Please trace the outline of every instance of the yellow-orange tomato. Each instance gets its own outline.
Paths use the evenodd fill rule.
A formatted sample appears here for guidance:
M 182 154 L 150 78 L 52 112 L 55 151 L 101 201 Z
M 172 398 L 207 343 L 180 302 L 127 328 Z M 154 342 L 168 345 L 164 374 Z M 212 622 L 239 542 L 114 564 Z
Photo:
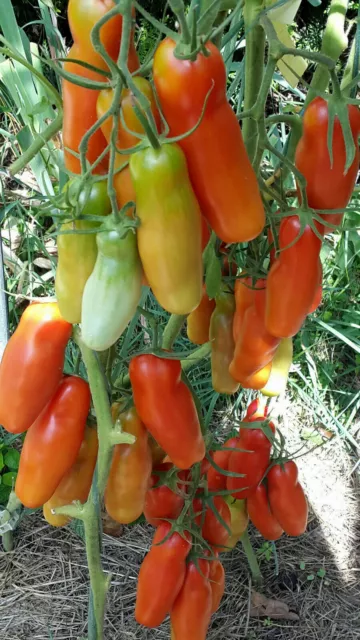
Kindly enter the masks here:
M 118 206 L 123 207 L 127 202 L 135 200 L 135 191 L 131 179 L 129 167 L 128 166 L 114 175 L 114 186 L 116 191 Z M 129 130 L 133 131 L 140 134 L 144 133 L 143 127 L 134 110 L 134 97 L 129 89 L 123 89 L 121 97 L 121 109 L 125 123 Z M 148 100 L 158 129 L 160 128 L 160 118 L 152 88 L 150 82 L 144 78 L 136 76 L 133 80 L 135 84 Z M 125 150 L 134 146 L 139 142 L 139 138 L 127 131 L 119 118 L 116 148 Z M 112 89 L 105 89 L 100 92 L 97 101 L 97 113 L 99 119 L 109 110 L 112 103 L 114 94 Z M 108 143 L 110 143 L 113 123 L 113 118 L 109 117 L 102 125 L 102 131 Z M 117 153 L 115 161 L 115 171 L 121 167 L 129 159 L 128 155 Z
M 80 448 L 77 459 L 69 471 L 63 478 L 52 496 L 43 506 L 43 514 L 48 523 L 57 527 L 65 526 L 71 519 L 64 515 L 56 515 L 52 513 L 52 509 L 72 503 L 74 501 L 79 501 L 83 503 L 86 501 L 90 490 L 97 457 L 98 445 L 97 431 L 93 428 L 87 427 L 85 432 L 84 439 Z
M 108 480 L 105 493 L 105 504 L 108 514 L 116 521 L 123 524 L 131 523 L 139 517 L 143 511 L 146 492 L 148 488 L 152 467 L 152 460 L 147 431 L 137 414 L 136 409 L 132 407 L 115 418 L 121 422 L 122 430 L 126 433 L 133 435 L 136 439 L 133 444 L 120 444 L 115 446 Z M 113 410 L 113 415 L 121 410 L 121 405 L 116 404 Z
M 208 342 L 209 338 L 210 322 L 212 314 L 215 308 L 215 300 L 210 300 L 206 292 L 206 289 L 204 285 L 202 298 L 200 303 L 196 309 L 190 313 L 187 319 L 187 333 L 189 340 L 195 344 L 199 344 L 200 345 Z
M 114 0 L 69 0 L 68 9 L 68 19 L 70 28 L 74 41 L 81 49 L 84 54 L 89 53 L 93 55 L 94 51 L 91 40 L 91 31 L 98 21 L 115 6 Z M 100 39 L 106 50 L 114 61 L 118 58 L 122 28 L 122 15 L 118 13 L 105 23 L 100 30 Z M 138 69 L 139 63 L 133 40 L 131 37 L 128 63 L 130 71 Z M 103 65 L 105 64 L 102 58 L 97 54 L 99 60 L 97 66 L 101 66 L 101 60 Z M 135 16 L 135 9 L 132 14 Z

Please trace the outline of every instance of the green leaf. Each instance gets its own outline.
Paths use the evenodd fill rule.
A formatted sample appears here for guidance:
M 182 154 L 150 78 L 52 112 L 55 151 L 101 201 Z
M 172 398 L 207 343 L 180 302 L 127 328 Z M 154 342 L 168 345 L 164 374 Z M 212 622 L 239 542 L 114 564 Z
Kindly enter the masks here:
M 20 457 L 20 453 L 15 449 L 9 449 L 5 455 L 4 460 L 6 466 L 11 470 L 17 470 L 19 466 Z
M 313 581 L 315 579 L 315 575 L 314 574 L 310 574 L 307 576 L 307 580 L 309 581 Z
M 1 484 L 0 485 L 0 504 L 2 505 L 6 505 L 8 501 L 9 496 L 11 491 L 11 487 Z
M 4 467 L 4 458 L 2 452 L 0 452 L 0 472 Z
M 214 252 L 214 255 L 207 269 L 206 274 L 205 280 L 206 288 L 207 293 L 210 299 L 214 299 L 220 291 L 222 274 L 221 271 L 221 266 L 220 262 Z
M 14 471 L 10 471 L 2 475 L 2 481 L 3 485 L 5 485 L 11 488 L 13 485 L 15 481 L 17 474 L 18 473 Z
M 305 569 L 305 562 L 303 561 L 301 561 L 299 565 L 300 569 L 303 570 Z
M 326 574 L 326 570 L 323 568 L 322 568 L 318 570 L 317 575 L 320 578 L 324 578 Z

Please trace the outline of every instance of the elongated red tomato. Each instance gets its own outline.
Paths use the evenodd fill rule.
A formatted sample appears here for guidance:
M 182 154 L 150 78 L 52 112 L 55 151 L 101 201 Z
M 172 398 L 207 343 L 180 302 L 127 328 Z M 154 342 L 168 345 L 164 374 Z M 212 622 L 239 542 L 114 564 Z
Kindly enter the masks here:
M 161 484 L 158 486 L 151 486 L 159 483 L 160 478 L 155 471 L 169 471 L 173 467 L 172 463 L 165 463 L 157 465 L 151 476 L 150 484 L 151 488 L 146 492 L 144 507 L 144 515 L 147 521 L 154 526 L 157 527 L 162 519 L 175 519 L 179 516 L 184 505 L 184 498 L 165 484 Z
M 172 526 L 168 523 L 162 523 L 156 530 L 150 551 L 146 556 L 140 568 L 137 587 L 135 617 L 138 623 L 148 627 L 156 627 L 160 625 L 170 611 L 183 585 L 186 572 L 186 558 L 191 548 L 190 536 L 186 535 L 184 537 L 177 532 L 170 534 Z
M 240 500 L 247 498 L 254 491 L 264 475 L 269 464 L 270 459 L 271 443 L 269 439 L 262 429 L 241 428 L 237 448 L 242 450 L 232 452 L 229 461 L 228 470 L 236 473 L 243 474 L 243 477 L 227 476 L 227 489 L 232 491 L 232 496 Z M 244 421 L 252 423 L 265 420 L 265 416 L 257 416 L 248 418 Z M 275 428 L 271 421 L 268 426 L 274 434 Z
M 306 225 L 300 238 L 301 223 L 298 215 L 292 215 L 283 219 L 280 226 L 279 241 L 281 252 L 279 258 L 275 260 L 271 268 L 267 279 L 265 324 L 269 333 L 279 338 L 292 337 L 299 331 L 312 305 L 319 282 L 319 255 L 321 247 L 321 239 L 315 235 L 310 226 Z M 295 244 L 290 245 L 296 240 Z
M 246 421 L 250 418 L 254 420 L 255 418 L 259 418 L 263 419 L 263 418 L 268 416 L 267 400 L 261 397 L 258 397 L 251 402 L 247 407 L 245 419 Z
M 90 406 L 90 394 L 89 385 L 81 378 L 70 376 L 62 379 L 54 396 L 28 432 L 21 453 L 19 469 L 15 486 L 15 493 L 25 507 L 34 508 L 41 506 L 50 499 L 62 479 L 76 461 L 83 439 L 88 414 Z
M 181 590 L 175 601 L 170 613 L 171 625 L 175 640 L 205 640 L 210 622 L 212 610 L 212 591 L 209 579 L 209 561 L 199 558 L 196 562 L 190 561 L 187 565 L 185 579 Z
M 205 454 L 205 446 L 195 405 L 190 391 L 186 385 L 181 379 L 181 364 L 179 360 L 161 358 L 148 354 L 134 357 L 130 362 L 129 371 L 135 405 L 140 417 L 152 435 L 176 466 L 182 469 L 187 469 L 197 462 L 201 461 Z
M 81 174 L 81 166 L 80 159 L 74 154 L 80 154 L 79 145 L 84 135 L 97 121 L 96 104 L 98 92 L 75 84 L 63 78 L 62 86 L 63 104 L 64 110 L 63 133 L 64 153 L 65 165 L 68 170 L 77 174 Z M 86 157 L 90 164 L 94 163 L 105 150 L 107 143 L 100 127 L 89 139 Z M 106 78 L 93 70 L 89 69 L 67 59 L 64 64 L 64 70 L 80 77 L 99 82 L 104 82 Z M 81 50 L 78 45 L 74 44 L 67 55 L 69 59 L 78 60 L 95 66 L 98 61 L 97 57 Z M 94 173 L 99 174 L 106 173 L 108 165 L 108 156 L 106 155 L 95 168 Z M 79 109 L 79 104 L 84 104 L 84 108 Z
M 235 282 L 235 311 L 233 321 L 233 335 L 235 343 L 237 342 L 243 322 L 245 313 L 253 304 L 255 292 L 255 285 L 252 278 L 248 277 L 244 278 L 238 278 Z
M 0 365 L 0 424 L 8 431 L 12 433 L 22 433 L 30 427 L 44 408 L 55 392 L 61 379 L 64 361 L 65 349 L 72 332 L 72 326 L 61 317 L 57 303 L 35 303 L 28 306 L 22 315 L 19 325 L 6 346 Z
M 74 501 L 79 501 L 83 503 L 87 500 L 91 486 L 94 469 L 96 464 L 98 448 L 98 441 L 96 429 L 87 426 L 85 433 L 84 439 L 81 445 L 78 456 L 74 464 L 68 472 L 64 476 L 51 497 L 43 506 L 43 514 L 48 523 L 53 526 L 60 527 L 66 525 L 70 520 L 69 516 L 61 515 L 56 515 L 52 513 L 52 509 L 62 506 L 70 504 Z
M 269 504 L 272 512 L 279 523 L 286 533 L 291 536 L 299 536 L 306 530 L 308 513 L 308 507 L 305 495 L 301 485 L 298 481 L 298 470 L 295 461 L 289 461 L 282 465 L 278 464 L 273 466 L 267 475 Z
M 276 540 L 280 538 L 283 532 L 283 529 L 275 517 L 271 510 L 269 503 L 266 486 L 263 484 L 259 484 L 253 493 L 247 498 L 247 509 L 251 521 L 265 539 L 270 540 Z
M 328 134 L 329 116 L 328 104 L 322 97 L 316 97 L 308 106 L 304 115 L 303 135 L 298 144 L 295 156 L 295 164 L 307 181 L 306 189 L 309 206 L 318 209 L 342 209 L 346 207 L 354 189 L 359 168 L 359 152 L 358 139 L 360 131 L 360 111 L 356 105 L 347 105 L 351 130 L 355 145 L 355 157 L 349 169 L 345 174 L 346 152 L 343 133 L 339 119 L 335 116 L 332 140 L 332 161 L 329 155 L 327 138 Z M 324 223 L 339 225 L 344 214 L 323 214 Z
M 152 459 L 147 430 L 137 414 L 136 409 L 132 407 L 121 413 L 121 405 L 117 403 L 113 407 L 113 418 L 119 421 L 124 432 L 136 437 L 134 444 L 119 444 L 115 446 L 109 475 L 105 493 L 105 504 L 107 512 L 116 521 L 123 524 L 131 523 L 139 517 L 143 511 L 146 493 L 149 485 L 152 463 Z
M 227 440 L 224 444 L 224 449 L 220 449 L 212 453 L 212 457 L 215 464 L 223 470 L 227 471 L 229 459 L 232 452 L 231 449 L 236 448 L 238 441 L 238 437 L 234 437 Z M 210 466 L 207 476 L 208 486 L 209 491 L 218 491 L 226 489 L 226 476 L 219 471 L 214 466 Z
M 212 613 L 215 613 L 218 609 L 225 590 L 225 573 L 224 568 L 220 560 L 216 559 L 210 562 L 210 568 L 209 577 L 212 593 Z
M 177 136 L 185 133 L 199 123 L 207 96 L 208 99 L 202 121 L 194 132 L 180 141 L 188 162 L 190 177 L 203 214 L 220 239 L 228 243 L 248 241 L 256 237 L 263 228 L 265 219 L 263 206 L 255 174 L 247 155 L 238 121 L 226 98 L 226 69 L 220 52 L 212 42 L 206 42 L 207 55 L 199 53 L 195 61 L 177 59 L 174 54 L 175 44 L 173 40 L 167 38 L 159 44 L 154 58 L 153 73 L 156 88 L 165 117 L 170 127 L 170 136 Z
M 231 526 L 231 518 L 230 509 L 222 496 L 216 496 L 212 498 L 215 509 L 227 526 L 227 529 L 221 521 L 220 521 L 217 514 L 215 514 L 210 505 L 203 503 L 201 499 L 197 498 L 193 501 L 193 507 L 195 515 L 195 520 L 198 526 L 201 526 L 201 531 L 203 538 L 216 547 L 225 547 L 230 536 Z
M 271 363 L 280 341 L 280 339 L 271 334 L 265 325 L 266 284 L 266 280 L 261 279 L 256 282 L 256 289 L 253 294 L 252 303 L 245 311 L 237 339 L 235 349 L 234 356 L 229 367 L 229 372 L 234 379 L 245 386 L 248 386 L 249 378 Z M 265 385 L 259 383 L 261 388 Z
M 99 82 L 106 82 L 106 76 L 70 61 L 70 59 L 82 61 L 104 71 L 109 71 L 106 62 L 94 49 L 91 40 L 91 30 L 99 20 L 115 6 L 114 0 L 69 0 L 68 13 L 69 23 L 74 42 L 64 66 L 64 70 L 78 76 Z M 81 173 L 81 167 L 79 159 L 72 152 L 79 153 L 79 145 L 83 137 L 97 119 L 96 104 L 99 91 L 79 86 L 64 78 L 63 83 L 63 97 L 64 111 L 63 134 L 65 165 L 69 170 L 77 174 Z M 100 40 L 113 60 L 117 59 L 119 53 L 122 24 L 122 15 L 116 14 L 100 28 Z M 86 157 L 90 164 L 94 163 L 105 150 L 108 144 L 100 128 L 89 138 Z M 139 65 L 138 59 L 132 38 L 131 37 L 129 50 L 128 65 L 131 72 L 135 71 Z M 108 158 L 106 154 L 95 169 L 94 173 L 106 173 L 108 164 Z

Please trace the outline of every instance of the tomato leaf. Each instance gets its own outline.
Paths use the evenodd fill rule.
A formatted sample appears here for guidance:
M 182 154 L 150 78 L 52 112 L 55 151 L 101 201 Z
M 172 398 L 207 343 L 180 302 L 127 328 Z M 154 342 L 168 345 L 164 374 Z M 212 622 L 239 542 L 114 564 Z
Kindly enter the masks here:
M 5 465 L 11 470 L 17 471 L 19 466 L 20 457 L 20 453 L 15 449 L 9 449 L 6 453 L 4 459 Z
M 2 481 L 3 485 L 5 485 L 9 487 L 12 487 L 15 481 L 17 474 L 15 471 L 10 471 L 8 472 L 3 474 L 2 477 Z
M 0 451 L 0 472 L 4 467 L 4 460 L 3 455 Z
M 8 501 L 9 496 L 11 491 L 11 487 L 7 486 L 3 484 L 0 484 L 0 504 L 2 505 L 6 505 Z
M 208 260 L 206 271 L 205 282 L 207 294 L 210 299 L 214 299 L 220 291 L 222 274 L 221 271 L 221 265 L 219 260 L 216 255 L 214 249 L 211 255 Z

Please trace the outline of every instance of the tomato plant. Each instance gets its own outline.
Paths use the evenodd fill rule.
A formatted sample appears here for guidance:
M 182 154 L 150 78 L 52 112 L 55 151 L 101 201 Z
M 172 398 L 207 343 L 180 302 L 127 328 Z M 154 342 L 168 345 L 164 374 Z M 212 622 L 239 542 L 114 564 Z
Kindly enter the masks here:
M 74 518 L 82 520 L 90 572 L 89 638 L 104 638 L 104 610 L 109 581 L 101 563 L 101 506 L 117 522 L 129 526 L 141 518 L 157 528 L 151 546 L 140 567 L 134 618 L 145 627 L 157 627 L 170 614 L 173 640 L 203 640 L 224 593 L 225 573 L 219 555 L 241 543 L 255 583 L 259 581 L 259 569 L 248 533 L 248 518 L 267 540 L 276 541 L 284 532 L 295 537 L 306 530 L 308 507 L 290 448 L 280 428 L 275 430 L 276 398 L 284 393 L 292 360 L 293 341 L 308 357 L 307 318 L 316 325 L 324 280 L 325 299 L 330 284 L 326 264 L 328 249 L 335 254 L 338 241 L 327 237 L 330 230 L 339 227 L 353 193 L 359 166 L 360 111 L 356 97 L 356 55 L 349 57 L 341 83 L 338 77 L 340 47 L 330 48 L 327 28 L 322 52 L 291 51 L 275 22 L 272 4 L 264 0 L 188 3 L 171 1 L 160 21 L 135 0 L 69 0 L 67 17 L 73 40 L 63 65 L 52 38 L 49 64 L 61 80 L 62 95 L 32 62 L 32 48 L 23 29 L 21 39 L 26 56 L 5 44 L 0 53 L 11 59 L 16 95 L 6 86 L 19 112 L 19 130 L 8 138 L 10 145 L 20 145 L 8 173 L 22 180 L 28 163 L 38 185 L 21 212 L 21 251 L 32 253 L 23 230 L 34 230 L 36 249 L 44 240 L 51 269 L 44 274 L 42 261 L 29 265 L 25 299 L 31 299 L 6 347 L 0 366 L 0 422 L 9 433 L 23 435 L 13 449 L 7 441 L 0 449 L 1 501 L 9 496 L 4 518 L 23 506 L 42 509 L 48 523 L 61 527 Z M 304 85 L 291 102 L 293 80 L 282 56 L 291 53 L 317 64 L 314 76 L 309 65 Z M 19 290 L 11 282 L 12 310 L 21 308 L 23 279 L 17 275 Z M 42 18 L 47 30 L 54 17 L 42 2 Z M 3 206 L 4 219 L 16 214 L 13 199 Z M 36 88 L 37 103 L 21 91 L 21 85 Z M 283 101 L 277 66 L 289 88 Z M 153 50 L 143 51 L 148 33 L 154 33 Z M 342 19 L 337 27 L 340 42 L 346 40 Z M 277 100 L 269 100 L 276 77 Z M 346 253 L 355 235 L 346 234 Z M 329 20 L 339 10 L 332 1 Z M 56 262 L 55 295 L 51 275 Z M 300 105 L 302 92 L 307 93 L 304 109 Z M 19 466 L 16 451 L 22 447 Z M 242 407 L 248 405 L 241 423 Z

